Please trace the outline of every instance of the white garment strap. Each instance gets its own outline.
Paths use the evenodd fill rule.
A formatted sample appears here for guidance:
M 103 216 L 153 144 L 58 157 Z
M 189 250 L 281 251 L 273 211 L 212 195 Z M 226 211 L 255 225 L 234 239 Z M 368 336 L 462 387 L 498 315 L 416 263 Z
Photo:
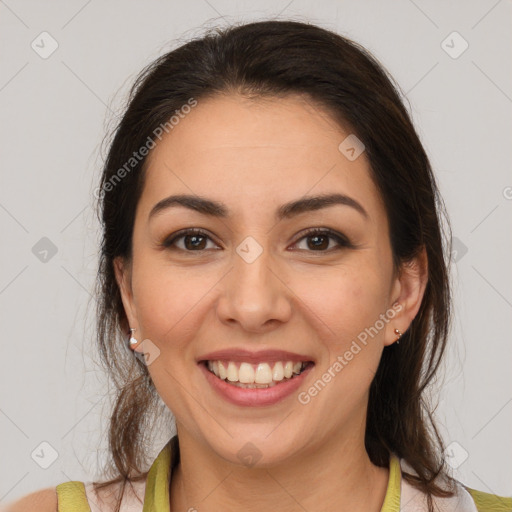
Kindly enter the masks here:
M 477 508 L 471 495 L 464 487 L 461 483 L 457 481 L 456 494 L 452 497 L 448 498 L 444 498 L 433 496 L 434 509 L 440 512 L 478 512 Z M 407 482 L 402 475 L 401 484 L 401 495 L 400 512 L 428 512 L 426 495 L 415 487 Z M 417 475 L 413 468 L 403 459 L 400 458 L 401 470 L 411 474 Z

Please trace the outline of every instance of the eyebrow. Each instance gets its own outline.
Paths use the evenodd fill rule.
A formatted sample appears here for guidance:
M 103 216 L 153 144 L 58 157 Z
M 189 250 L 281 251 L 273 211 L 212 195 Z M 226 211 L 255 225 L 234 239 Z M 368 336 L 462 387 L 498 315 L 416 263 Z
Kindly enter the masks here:
M 308 196 L 282 205 L 277 209 L 275 216 L 276 220 L 288 219 L 303 213 L 317 210 L 336 205 L 344 205 L 352 208 L 368 219 L 369 215 L 360 203 L 354 199 L 346 195 L 337 193 L 312 196 Z M 226 218 L 230 216 L 229 210 L 224 203 L 194 195 L 184 195 L 172 195 L 163 199 L 154 205 L 149 215 L 148 220 L 167 209 L 174 207 L 181 206 L 205 215 L 220 218 Z

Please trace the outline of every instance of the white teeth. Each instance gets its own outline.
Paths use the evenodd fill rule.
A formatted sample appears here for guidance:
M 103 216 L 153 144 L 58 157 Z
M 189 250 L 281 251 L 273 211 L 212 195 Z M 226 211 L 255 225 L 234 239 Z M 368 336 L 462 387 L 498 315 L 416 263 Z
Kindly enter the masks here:
M 234 382 L 239 381 L 238 370 L 235 364 L 235 363 L 230 361 L 228 365 L 227 372 L 227 380 Z
M 255 372 L 251 364 L 242 362 L 239 369 L 238 374 L 238 378 L 237 380 L 241 383 L 255 383 Z
M 272 378 L 275 381 L 279 381 L 283 380 L 284 376 L 284 370 L 282 362 L 278 361 L 280 362 L 276 362 L 273 369 Z
M 209 370 L 222 380 L 226 380 L 232 383 L 246 384 L 250 387 L 259 387 L 251 384 L 271 386 L 284 379 L 290 379 L 295 374 L 299 375 L 307 363 L 289 361 L 283 362 L 279 361 L 273 364 L 273 369 L 268 362 L 262 362 L 256 365 L 242 361 L 239 365 L 233 361 L 226 362 L 218 361 L 208 361 L 207 366 Z
M 254 382 L 260 384 L 268 384 L 272 382 L 272 371 L 268 363 L 260 363 L 257 367 L 255 374 Z
M 219 360 L 218 365 L 218 373 L 214 372 L 217 375 L 222 379 L 225 380 L 227 377 L 227 371 L 223 364 Z

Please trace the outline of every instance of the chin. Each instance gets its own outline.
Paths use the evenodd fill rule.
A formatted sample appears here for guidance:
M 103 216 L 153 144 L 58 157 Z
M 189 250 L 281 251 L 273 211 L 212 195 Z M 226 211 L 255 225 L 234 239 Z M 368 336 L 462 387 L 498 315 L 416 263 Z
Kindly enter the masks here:
M 245 432 L 228 440 L 226 445 L 218 446 L 212 445 L 212 449 L 220 456 L 231 463 L 240 466 L 256 469 L 263 469 L 272 467 L 284 463 L 291 457 L 298 453 L 301 449 L 289 434 L 283 430 L 284 438 L 276 433 L 268 435 L 268 429 L 264 434 L 258 435 L 252 435 Z

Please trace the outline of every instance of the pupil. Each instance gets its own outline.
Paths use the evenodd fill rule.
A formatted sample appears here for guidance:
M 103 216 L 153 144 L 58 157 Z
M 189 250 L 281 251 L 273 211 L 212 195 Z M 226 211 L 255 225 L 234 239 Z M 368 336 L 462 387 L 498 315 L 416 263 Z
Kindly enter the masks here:
M 204 239 L 204 236 L 200 235 L 189 235 L 186 237 L 186 244 L 187 248 L 202 248 L 204 247 L 200 247 L 201 243 L 201 239 Z M 187 243 L 189 241 L 191 241 L 191 244 Z
M 326 248 L 325 243 L 322 244 L 322 242 L 318 243 L 315 243 L 318 242 L 319 240 L 323 239 L 323 241 L 327 240 L 327 237 L 324 235 L 315 235 L 310 237 L 310 240 L 315 240 L 316 242 L 312 242 L 314 243 L 309 247 L 318 248 Z M 328 247 L 328 243 L 327 241 L 327 245 Z

